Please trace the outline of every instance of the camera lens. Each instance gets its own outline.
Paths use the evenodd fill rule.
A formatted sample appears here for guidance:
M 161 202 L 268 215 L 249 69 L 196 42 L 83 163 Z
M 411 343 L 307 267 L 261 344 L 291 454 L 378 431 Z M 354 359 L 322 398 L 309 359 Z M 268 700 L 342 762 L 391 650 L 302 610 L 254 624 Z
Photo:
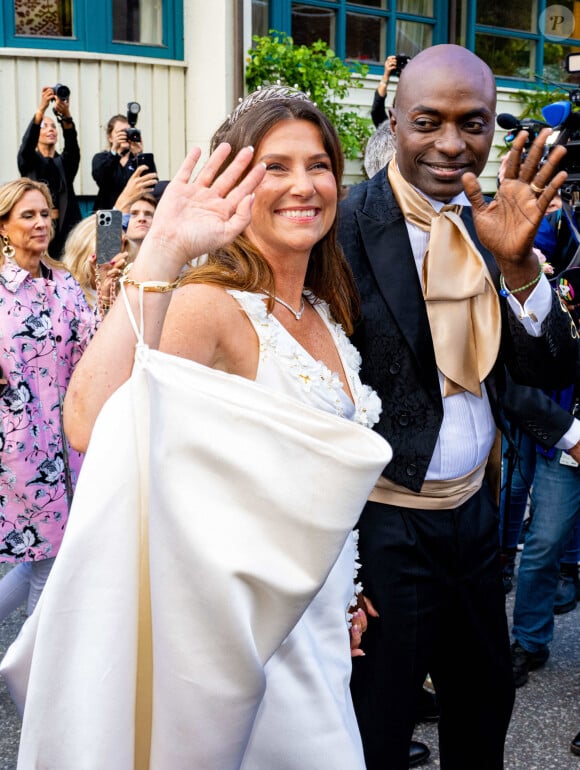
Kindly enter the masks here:
M 53 89 L 56 97 L 62 101 L 66 101 L 70 96 L 70 89 L 65 85 L 61 84 L 57 84 Z

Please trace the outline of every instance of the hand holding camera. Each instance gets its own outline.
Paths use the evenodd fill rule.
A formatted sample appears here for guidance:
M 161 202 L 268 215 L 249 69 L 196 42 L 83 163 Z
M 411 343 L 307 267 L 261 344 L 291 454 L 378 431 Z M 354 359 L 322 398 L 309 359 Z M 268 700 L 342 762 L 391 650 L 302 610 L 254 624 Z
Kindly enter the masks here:
M 59 83 L 54 86 L 53 91 L 53 112 L 59 121 L 60 122 L 63 120 L 67 122 L 71 120 L 69 103 L 70 93 L 70 89 L 65 85 Z
M 40 100 L 37 112 L 43 115 L 48 108 L 51 102 L 55 97 L 53 88 L 46 86 L 42 88 Z
M 410 61 L 411 57 L 407 55 L 403 54 L 397 54 L 396 57 L 396 68 L 394 69 L 392 74 L 398 77 L 400 77 L 402 71 L 408 63 Z
M 36 122 L 40 123 L 46 111 L 51 103 L 54 103 L 53 111 L 58 121 L 71 122 L 71 118 L 69 105 L 70 89 L 62 84 L 58 84 L 53 87 L 46 86 L 42 88 L 40 100 L 38 108 L 36 112 Z
M 391 76 L 395 71 L 397 67 L 397 58 L 394 54 L 387 57 L 384 66 L 383 82 L 387 83 Z

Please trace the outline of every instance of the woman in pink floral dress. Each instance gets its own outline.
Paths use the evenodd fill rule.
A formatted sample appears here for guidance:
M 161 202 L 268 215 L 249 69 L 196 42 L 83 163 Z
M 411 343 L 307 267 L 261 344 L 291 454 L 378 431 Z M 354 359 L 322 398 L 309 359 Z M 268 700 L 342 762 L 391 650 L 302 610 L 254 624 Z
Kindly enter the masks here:
M 47 248 L 52 234 L 50 193 L 44 185 L 24 178 L 0 186 L 0 561 L 16 565 L 0 581 L 0 621 L 26 601 L 28 613 L 34 608 L 59 548 L 67 522 L 70 501 L 82 456 L 67 447 L 61 425 L 61 404 L 72 372 L 93 332 L 95 320 L 76 281 L 60 265 L 47 256 Z

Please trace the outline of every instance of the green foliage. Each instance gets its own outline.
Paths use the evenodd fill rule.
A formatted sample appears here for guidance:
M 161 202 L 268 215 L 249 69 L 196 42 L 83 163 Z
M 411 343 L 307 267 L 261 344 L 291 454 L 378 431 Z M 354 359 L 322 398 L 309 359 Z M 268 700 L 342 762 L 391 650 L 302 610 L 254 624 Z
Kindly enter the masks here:
M 532 89 L 518 91 L 510 94 L 510 98 L 517 101 L 524 107 L 519 117 L 521 119 L 527 118 L 543 120 L 541 111 L 544 106 L 560 100 L 567 100 L 569 96 L 568 92 L 563 90 L 555 89 L 548 90 L 540 86 L 534 86 Z
M 342 103 L 350 89 L 363 87 L 362 79 L 353 77 L 354 73 L 363 77 L 369 72 L 367 66 L 357 62 L 346 65 L 323 41 L 318 41 L 309 46 L 294 44 L 291 37 L 282 32 L 271 30 L 268 36 L 253 38 L 255 45 L 248 53 L 246 76 L 246 84 L 249 92 L 256 90 L 259 86 L 281 84 L 295 87 L 309 94 L 320 110 L 326 114 L 337 130 L 346 159 L 355 159 L 361 157 L 367 140 L 373 131 L 372 122 L 355 111 L 346 109 Z

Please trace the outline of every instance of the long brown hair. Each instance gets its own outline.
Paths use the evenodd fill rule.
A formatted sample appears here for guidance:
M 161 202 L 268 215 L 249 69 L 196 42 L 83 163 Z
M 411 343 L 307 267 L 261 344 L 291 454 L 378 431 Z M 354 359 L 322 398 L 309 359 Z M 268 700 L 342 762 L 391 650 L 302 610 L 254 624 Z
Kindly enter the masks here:
M 251 145 L 258 151 L 261 142 L 267 133 L 280 121 L 291 119 L 311 122 L 318 128 L 336 181 L 337 197 L 341 197 L 344 160 L 338 135 L 329 120 L 313 103 L 303 98 L 271 97 L 263 100 L 257 99 L 247 108 L 227 119 L 214 134 L 211 144 L 212 151 L 222 142 L 228 142 L 233 149 L 221 170 L 226 167 L 242 148 Z M 359 308 L 358 294 L 350 268 L 337 241 L 337 224 L 335 219 L 329 231 L 312 249 L 306 273 L 305 285 L 316 297 L 328 302 L 333 318 L 350 334 Z M 210 283 L 246 291 L 264 290 L 272 294 L 276 293 L 273 273 L 267 260 L 244 235 L 240 235 L 229 245 L 209 254 L 206 263 L 187 272 L 181 283 Z M 269 300 L 269 310 L 273 309 L 274 300 Z
M 13 208 L 22 198 L 28 191 L 37 191 L 41 193 L 47 202 L 47 207 L 50 211 L 53 206 L 52 197 L 49 188 L 45 183 L 24 177 L 6 183 L 0 186 L 0 223 L 4 223 L 9 218 Z M 63 269 L 63 267 L 58 261 L 53 259 L 47 253 L 41 258 L 44 263 L 52 268 Z M 4 256 L 0 250 L 0 269 L 4 264 Z M 51 221 L 51 240 L 54 235 L 54 225 Z

